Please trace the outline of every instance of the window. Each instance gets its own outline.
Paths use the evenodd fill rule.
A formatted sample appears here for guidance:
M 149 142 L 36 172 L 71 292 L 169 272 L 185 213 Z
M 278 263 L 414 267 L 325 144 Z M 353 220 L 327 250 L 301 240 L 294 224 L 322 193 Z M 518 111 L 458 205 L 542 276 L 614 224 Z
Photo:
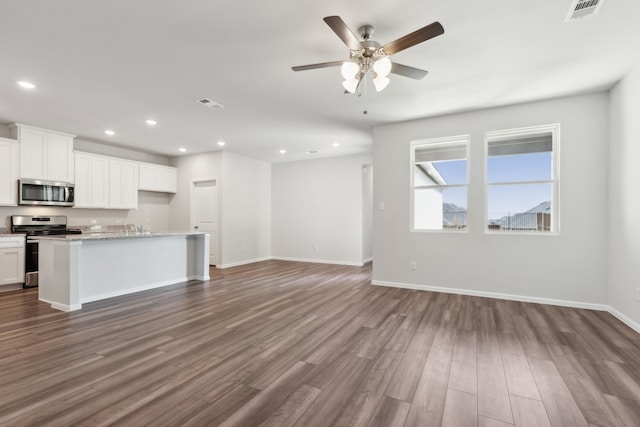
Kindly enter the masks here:
M 411 220 L 412 231 L 433 230 L 456 231 L 463 231 L 467 229 L 468 148 L 469 135 L 416 141 L 411 143 L 411 156 L 412 216 Z
M 486 168 L 487 196 L 487 232 L 507 232 L 552 233 L 557 232 L 558 224 L 557 214 L 558 210 L 557 190 L 558 182 L 557 166 L 559 130 L 559 125 L 552 125 L 485 133 L 487 160 Z

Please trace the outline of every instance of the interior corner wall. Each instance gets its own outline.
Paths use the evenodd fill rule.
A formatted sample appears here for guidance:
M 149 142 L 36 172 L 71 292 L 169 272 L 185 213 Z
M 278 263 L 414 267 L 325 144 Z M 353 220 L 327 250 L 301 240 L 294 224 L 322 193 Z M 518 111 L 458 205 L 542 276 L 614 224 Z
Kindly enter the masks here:
M 371 163 L 371 155 L 367 154 L 291 162 L 277 163 L 272 165 L 272 213 L 273 257 L 280 259 L 353 265 L 362 265 L 363 258 L 363 166 Z
M 210 152 L 206 153 L 175 157 L 171 159 L 171 165 L 178 169 L 177 180 L 177 192 L 172 200 L 170 208 L 170 230 L 179 232 L 190 230 L 191 224 L 191 186 L 194 181 L 211 179 L 213 178 L 221 180 L 222 170 L 222 152 Z M 218 196 L 222 199 L 221 190 Z M 222 230 L 219 230 L 219 234 L 222 234 Z
M 223 152 L 222 159 L 222 173 L 220 190 L 222 194 L 221 203 L 221 260 L 219 267 L 223 268 L 271 258 L 271 164 L 229 152 Z
M 607 303 L 608 182 L 607 175 L 608 143 L 608 93 L 602 92 L 438 117 L 378 127 L 374 129 L 374 207 L 384 202 L 385 210 L 374 210 L 374 250 L 373 281 L 377 284 L 429 289 L 596 308 L 605 308 Z M 484 132 L 554 123 L 561 124 L 559 194 L 560 227 L 558 235 L 530 235 L 486 234 L 484 220 L 485 199 Z M 410 232 L 410 140 L 451 136 L 470 133 L 469 233 Z M 418 268 L 413 272 L 409 267 L 413 260 Z
M 610 208 L 609 233 L 609 274 L 608 279 L 609 303 L 617 316 L 626 318 L 627 323 L 635 323 L 637 330 L 640 323 L 640 280 L 640 196 L 638 190 L 640 179 L 640 87 L 640 64 L 637 64 L 610 92 L 610 145 L 609 168 L 609 204 Z
M 370 164 L 363 165 L 363 199 L 362 203 L 363 217 L 363 244 L 362 248 L 363 252 L 362 256 L 363 260 L 368 262 L 373 259 L 373 246 L 372 242 L 373 236 L 373 165 L 369 163 Z

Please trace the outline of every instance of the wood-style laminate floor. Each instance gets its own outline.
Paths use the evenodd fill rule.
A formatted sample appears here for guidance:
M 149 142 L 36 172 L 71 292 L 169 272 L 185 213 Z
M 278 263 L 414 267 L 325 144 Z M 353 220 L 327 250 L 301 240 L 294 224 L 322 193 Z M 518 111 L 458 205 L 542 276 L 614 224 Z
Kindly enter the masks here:
M 273 261 L 213 271 L 212 282 L 196 281 L 85 305 L 81 312 L 61 313 L 38 301 L 36 290 L 6 292 L 0 295 L 0 426 L 259 426 L 607 426 L 640 426 L 640 336 L 608 313 L 517 302 L 371 286 L 370 265 L 363 268 Z

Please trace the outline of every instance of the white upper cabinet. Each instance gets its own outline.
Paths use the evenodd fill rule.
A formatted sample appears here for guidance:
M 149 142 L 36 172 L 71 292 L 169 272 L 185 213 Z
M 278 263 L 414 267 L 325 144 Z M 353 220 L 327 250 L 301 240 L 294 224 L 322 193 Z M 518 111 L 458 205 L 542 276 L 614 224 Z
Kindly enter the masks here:
M 39 128 L 15 123 L 10 126 L 12 134 L 20 143 L 20 177 L 25 178 L 67 182 L 74 182 L 74 166 L 73 145 L 74 135 Z
M 75 155 L 75 208 L 109 208 L 109 160 L 107 157 L 76 152 Z
M 19 174 L 19 147 L 17 141 L 3 138 L 0 138 L 0 206 L 17 206 L 17 193 Z
M 109 160 L 109 207 L 112 209 L 137 209 L 138 205 L 138 163 L 132 161 L 122 160 L 118 160 L 113 158 Z
M 173 167 L 152 164 L 144 163 L 140 163 L 139 170 L 139 190 L 172 193 L 176 193 L 177 189 L 177 169 Z

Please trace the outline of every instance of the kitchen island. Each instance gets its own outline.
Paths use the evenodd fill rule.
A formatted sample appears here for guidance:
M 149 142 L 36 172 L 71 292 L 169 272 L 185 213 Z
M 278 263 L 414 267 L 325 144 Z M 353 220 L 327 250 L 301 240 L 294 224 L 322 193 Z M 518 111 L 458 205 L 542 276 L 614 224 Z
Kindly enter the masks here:
M 50 304 L 54 308 L 66 311 L 78 310 L 85 303 L 192 280 L 209 280 L 209 234 L 200 232 L 177 233 L 121 232 L 39 237 L 39 299 Z

